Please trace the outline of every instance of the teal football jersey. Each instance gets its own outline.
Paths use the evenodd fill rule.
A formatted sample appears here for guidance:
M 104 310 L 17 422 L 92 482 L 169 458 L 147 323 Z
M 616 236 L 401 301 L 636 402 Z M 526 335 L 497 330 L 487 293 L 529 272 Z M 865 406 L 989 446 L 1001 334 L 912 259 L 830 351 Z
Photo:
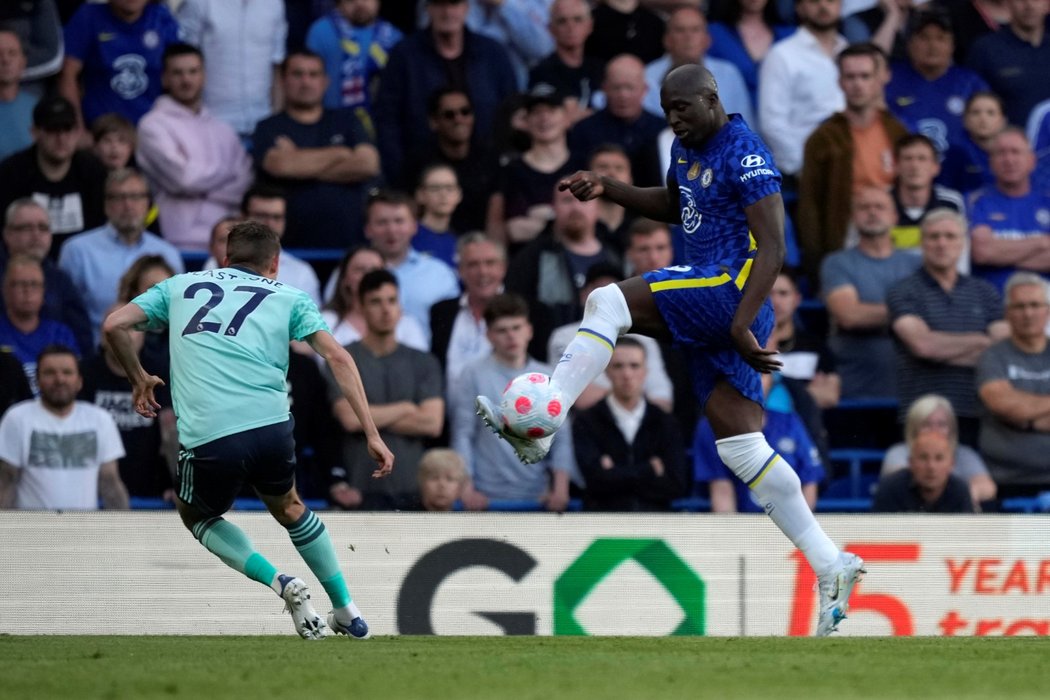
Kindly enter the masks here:
M 328 328 L 311 298 L 300 290 L 260 276 L 240 267 L 180 274 L 157 285 L 133 300 L 150 319 L 141 329 L 170 328 L 171 390 L 181 444 L 188 449 L 237 432 L 286 421 L 290 414 L 286 383 L 290 340 L 300 340 Z

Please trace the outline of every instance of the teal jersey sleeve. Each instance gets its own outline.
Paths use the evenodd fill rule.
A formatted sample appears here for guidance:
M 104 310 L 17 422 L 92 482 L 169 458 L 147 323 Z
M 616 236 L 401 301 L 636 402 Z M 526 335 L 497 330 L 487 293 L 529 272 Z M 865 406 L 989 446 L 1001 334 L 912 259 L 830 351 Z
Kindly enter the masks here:
M 161 330 L 167 327 L 169 322 L 171 291 L 171 278 L 155 285 L 132 300 L 134 304 L 140 307 L 149 318 L 146 322 L 137 325 L 136 329 L 144 331 L 149 330 Z
M 318 331 L 329 331 L 329 327 L 323 319 L 317 306 L 309 296 L 304 293 L 294 304 L 289 319 L 289 336 L 296 340 L 301 341 Z

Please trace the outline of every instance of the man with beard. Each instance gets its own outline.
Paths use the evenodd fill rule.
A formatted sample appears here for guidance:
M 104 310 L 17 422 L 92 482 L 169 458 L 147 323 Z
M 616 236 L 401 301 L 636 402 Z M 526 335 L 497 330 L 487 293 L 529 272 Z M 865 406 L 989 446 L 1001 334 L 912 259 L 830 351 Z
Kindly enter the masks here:
M 554 219 L 548 229 L 512 258 L 506 281 L 507 290 L 547 305 L 551 310 L 551 318 L 555 327 L 577 320 L 583 315 L 578 292 L 585 286 L 587 272 L 594 264 L 605 263 L 620 267 L 621 263 L 615 253 L 601 242 L 596 233 L 597 201 L 580 202 L 569 191 L 559 191 L 556 186 L 553 196 Z
M 126 510 L 129 506 L 128 494 L 119 476 L 117 460 L 125 455 L 117 427 L 109 413 L 93 405 L 75 400 L 82 383 L 76 356 L 69 347 L 54 345 L 44 349 L 37 358 L 40 399 L 20 402 L 8 410 L 0 423 L 0 509 L 67 510 L 97 510 L 100 499 L 105 509 Z

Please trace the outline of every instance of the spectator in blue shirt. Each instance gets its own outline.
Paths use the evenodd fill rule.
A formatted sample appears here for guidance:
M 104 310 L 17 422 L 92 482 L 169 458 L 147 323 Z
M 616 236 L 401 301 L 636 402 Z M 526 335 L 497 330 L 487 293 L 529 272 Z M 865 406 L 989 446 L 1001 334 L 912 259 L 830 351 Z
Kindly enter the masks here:
M 6 126 L 0 132 L 0 160 L 31 145 L 33 140 L 31 134 L 32 112 L 37 101 L 19 86 L 26 67 L 26 57 L 17 34 L 5 29 L 0 29 L 0 122 Z
M 107 4 L 86 3 L 79 8 L 65 28 L 65 59 L 59 79 L 59 89 L 62 95 L 80 108 L 81 124 L 88 125 L 104 113 L 118 112 L 135 124 L 152 106 L 154 101 L 161 93 L 162 56 L 167 45 L 179 41 L 179 26 L 165 6 L 142 0 L 110 0 Z

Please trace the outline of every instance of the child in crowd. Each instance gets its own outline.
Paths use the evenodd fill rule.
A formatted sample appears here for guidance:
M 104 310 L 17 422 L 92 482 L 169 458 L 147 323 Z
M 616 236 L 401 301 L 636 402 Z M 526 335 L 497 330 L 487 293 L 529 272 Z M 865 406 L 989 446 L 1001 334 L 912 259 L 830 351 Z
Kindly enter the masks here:
M 422 509 L 428 511 L 451 511 L 454 505 L 460 498 L 467 476 L 465 465 L 459 454 L 453 450 L 445 448 L 433 448 L 424 453 L 418 465 L 418 480 Z

